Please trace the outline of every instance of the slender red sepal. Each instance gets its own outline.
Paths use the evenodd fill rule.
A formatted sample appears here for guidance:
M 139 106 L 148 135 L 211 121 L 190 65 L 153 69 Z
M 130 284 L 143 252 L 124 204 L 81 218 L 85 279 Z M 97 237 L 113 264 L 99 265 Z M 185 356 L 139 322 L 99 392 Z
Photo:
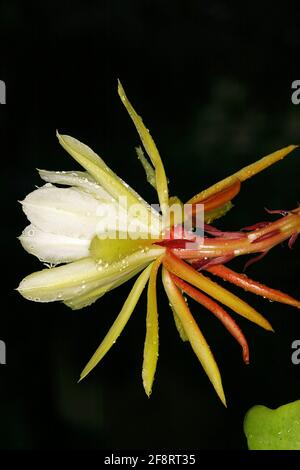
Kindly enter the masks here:
M 235 338 L 242 348 L 243 354 L 243 359 L 246 364 L 250 363 L 249 362 L 249 349 L 246 338 L 240 328 L 231 316 L 218 304 L 210 298 L 181 279 L 171 273 L 169 274 L 176 285 L 178 287 L 192 298 L 203 306 L 215 315 L 221 322 L 233 337 Z
M 209 234 L 215 237 L 218 237 L 228 239 L 236 239 L 245 238 L 247 235 L 242 232 L 236 231 L 228 232 L 230 231 L 222 231 L 208 224 L 204 224 L 204 231 Z
M 156 242 L 155 243 L 155 244 L 161 246 L 166 247 L 170 249 L 185 249 L 187 244 L 188 243 L 192 243 L 196 240 L 195 239 L 191 240 L 183 239 L 167 239 Z
M 271 210 L 267 208 L 265 208 L 266 212 L 270 214 L 279 214 L 283 216 L 289 215 L 290 211 L 284 210 Z
M 271 231 L 263 234 L 263 235 L 260 236 L 251 241 L 252 244 L 257 243 L 271 239 L 277 235 L 280 235 L 281 232 L 280 229 L 275 229 Z
M 268 221 L 263 221 L 249 226 L 244 227 L 240 230 L 245 231 L 252 231 L 258 229 L 264 228 L 272 223 Z
M 221 256 L 214 258 L 205 259 L 205 258 L 197 260 L 191 260 L 191 265 L 198 271 L 205 269 L 210 266 L 221 264 L 229 262 L 233 257 L 234 259 L 234 255 L 223 255 L 225 256 Z
M 247 261 L 244 265 L 243 270 L 244 271 L 250 266 L 253 264 L 254 264 L 259 261 L 263 258 L 265 257 L 268 252 L 269 251 L 264 251 L 258 255 L 253 257 Z
M 247 277 L 246 275 L 238 273 L 223 265 L 216 265 L 207 268 L 208 271 L 217 276 L 231 283 L 243 288 L 243 289 L 264 297 L 270 300 L 279 302 L 287 304 L 295 307 L 300 308 L 300 302 L 292 297 L 282 292 L 268 287 L 262 284 Z
M 298 237 L 298 233 L 294 232 L 296 233 L 293 233 L 289 240 L 288 245 L 289 248 L 292 249 L 293 249 L 295 243 Z

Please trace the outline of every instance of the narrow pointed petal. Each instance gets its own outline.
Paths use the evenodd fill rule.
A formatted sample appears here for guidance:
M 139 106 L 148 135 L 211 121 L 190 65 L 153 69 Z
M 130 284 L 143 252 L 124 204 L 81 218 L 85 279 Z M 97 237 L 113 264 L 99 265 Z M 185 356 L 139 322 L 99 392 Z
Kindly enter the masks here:
M 155 170 L 151 164 L 149 162 L 145 156 L 143 151 L 141 147 L 140 146 L 135 148 L 137 155 L 137 156 L 141 163 L 145 171 L 148 183 L 155 189 L 156 189 L 156 181 Z
M 256 174 L 272 165 L 276 162 L 282 159 L 299 146 L 295 145 L 290 145 L 290 146 L 283 148 L 268 155 L 262 158 L 254 163 L 247 166 L 243 168 L 231 176 L 224 179 L 205 190 L 199 193 L 189 200 L 189 203 L 193 203 L 195 200 L 200 201 L 209 197 L 221 191 L 232 184 L 237 179 L 242 182 L 250 178 Z
M 219 369 L 212 353 L 200 329 L 194 319 L 186 303 L 184 298 L 174 283 L 170 275 L 165 267 L 163 267 L 163 281 L 164 287 L 172 307 L 176 312 L 181 322 L 185 332 L 194 351 L 206 373 L 222 403 L 226 406 L 226 402 Z
M 290 305 L 295 307 L 300 308 L 300 302 L 292 297 L 282 292 L 268 287 L 258 282 L 251 279 L 247 276 L 236 272 L 223 265 L 219 264 L 214 266 L 208 267 L 207 270 L 213 274 L 231 283 L 243 288 L 245 290 L 261 296 L 270 300 L 279 302 Z
M 136 112 L 128 99 L 122 86 L 119 80 L 118 82 L 118 92 L 120 97 L 138 132 L 144 147 L 155 169 L 156 185 L 160 205 L 163 213 L 165 211 L 168 205 L 168 189 L 167 180 L 163 164 L 157 148 L 153 139 L 150 134 L 148 130 L 145 126 L 141 118 Z
M 101 360 L 113 345 L 122 332 L 135 308 L 136 305 L 145 287 L 150 275 L 152 265 L 150 264 L 141 274 L 135 282 L 119 314 L 112 326 L 92 357 L 84 368 L 80 375 L 80 380 L 86 377 L 91 371 Z
M 245 363 L 249 363 L 249 348 L 245 337 L 241 329 L 228 313 L 219 305 L 214 301 L 193 287 L 188 284 L 184 281 L 173 274 L 170 274 L 171 277 L 176 286 L 215 315 L 221 322 L 233 337 L 235 338 L 242 348 L 243 354 L 243 358 Z
M 158 223 L 159 219 L 159 215 L 131 188 L 114 173 L 96 153 L 92 151 L 89 147 L 77 140 L 67 135 L 60 135 L 57 131 L 57 136 L 60 143 L 65 150 L 80 164 L 84 167 L 95 180 L 101 186 L 113 197 L 120 202 L 121 205 L 127 209 L 133 205 L 142 206 L 146 210 L 141 212 L 141 221 L 147 225 L 149 225 L 149 214 L 151 214 L 151 223 Z
M 193 213 L 195 213 L 197 209 L 197 204 L 204 204 L 204 208 L 205 212 L 207 212 L 223 207 L 227 203 L 233 199 L 239 192 L 241 187 L 241 183 L 239 179 L 232 179 L 232 182 L 228 186 L 221 190 L 206 198 L 203 199 L 202 200 L 200 194 L 198 199 L 194 196 L 188 203 L 193 204 Z
M 163 257 L 159 257 L 152 265 L 148 286 L 147 303 L 146 331 L 146 335 L 144 347 L 144 353 L 142 373 L 143 385 L 147 396 L 150 397 L 156 369 L 158 357 L 159 340 L 158 327 L 158 319 L 157 300 L 156 287 L 157 273 Z
M 177 257 L 169 251 L 167 251 L 163 262 L 165 267 L 174 274 L 180 278 L 188 282 L 220 302 L 230 308 L 235 312 L 267 330 L 273 331 L 273 330 L 269 322 L 259 313 L 245 302 L 221 286 L 220 286 L 209 278 L 198 272 L 191 266 Z
M 59 235 L 42 231 L 38 229 L 35 225 L 31 224 L 25 228 L 19 239 L 24 249 L 31 254 L 39 258 L 40 261 L 50 263 L 56 264 L 70 262 L 89 256 L 89 251 L 90 239 L 86 239 L 74 237 L 68 237 L 64 235 Z
M 187 336 L 182 323 L 176 311 L 173 307 L 171 303 L 170 302 L 170 306 L 172 310 L 175 324 L 177 330 L 182 341 L 185 342 L 189 340 Z

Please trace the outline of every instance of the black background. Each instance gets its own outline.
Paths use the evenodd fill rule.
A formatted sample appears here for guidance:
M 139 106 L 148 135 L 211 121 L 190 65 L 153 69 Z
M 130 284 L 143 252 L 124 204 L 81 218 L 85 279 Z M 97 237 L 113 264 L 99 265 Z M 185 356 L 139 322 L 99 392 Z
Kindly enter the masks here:
M 0 107 L 1 193 L 1 262 L 2 266 L 0 336 L 7 344 L 7 365 L 0 365 L 0 449 L 124 449 L 128 448 L 219 449 L 247 449 L 242 427 L 244 414 L 254 403 L 274 407 L 298 399 L 300 392 L 300 367 L 291 363 L 291 342 L 300 338 L 300 313 L 290 307 L 272 303 L 242 292 L 242 298 L 249 301 L 273 323 L 276 334 L 267 333 L 243 319 L 237 319 L 248 338 L 251 351 L 251 365 L 243 366 L 239 348 L 221 325 L 204 310 L 191 303 L 192 308 L 212 348 L 221 369 L 229 408 L 222 406 L 191 350 L 179 340 L 164 294 L 159 287 L 160 333 L 160 358 L 151 400 L 144 395 L 141 378 L 142 353 L 145 330 L 145 302 L 141 301 L 119 341 L 100 366 L 81 384 L 76 383 L 81 370 L 116 316 L 130 288 L 127 284 L 108 294 L 90 308 L 75 313 L 60 304 L 35 304 L 25 300 L 13 290 L 25 275 L 41 268 L 40 262 L 25 252 L 16 239 L 27 223 L 18 202 L 40 182 L 35 167 L 56 170 L 78 168 L 59 146 L 55 136 L 55 129 L 74 136 L 94 148 L 112 168 L 150 202 L 156 202 L 133 151 L 139 139 L 116 94 L 117 77 L 121 80 L 129 96 L 154 136 L 162 155 L 170 182 L 170 192 L 186 200 L 195 193 L 263 155 L 292 143 L 300 143 L 300 107 L 291 103 L 292 81 L 300 78 L 300 41 L 298 12 L 292 7 L 259 3 L 180 1 L 77 1 L 25 2 L 9 0 L 0 2 L 0 77 L 7 85 L 7 104 Z M 278 165 L 244 184 L 233 210 L 217 225 L 232 230 L 267 218 L 263 207 L 293 209 L 299 200 L 300 150 Z M 249 276 L 299 297 L 299 242 L 293 250 L 278 246 L 261 262 L 249 268 Z M 245 260 L 236 260 L 233 265 L 241 270 Z

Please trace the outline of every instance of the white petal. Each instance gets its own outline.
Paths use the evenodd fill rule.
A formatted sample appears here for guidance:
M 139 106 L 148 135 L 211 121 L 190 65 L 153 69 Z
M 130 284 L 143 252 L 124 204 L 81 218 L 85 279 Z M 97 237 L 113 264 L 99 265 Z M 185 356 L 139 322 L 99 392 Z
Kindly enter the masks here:
M 24 249 L 30 253 L 38 257 L 43 262 L 54 263 L 54 264 L 70 262 L 89 256 L 89 251 L 90 239 L 85 239 L 75 238 L 44 232 L 40 230 L 31 224 L 25 228 L 19 239 Z
M 128 216 L 127 212 L 115 202 L 101 202 L 92 195 L 78 188 L 58 188 L 48 183 L 29 194 L 22 203 L 24 211 L 30 222 L 42 231 L 74 238 L 90 239 L 97 234 L 102 234 L 108 231 L 113 232 L 119 231 L 124 232 L 128 232 L 137 238 L 140 233 L 148 233 L 149 227 L 143 223 L 142 217 Z M 142 204 L 136 209 L 146 212 Z
M 72 171 L 73 172 L 67 171 L 56 171 L 38 170 L 41 178 L 45 181 L 49 183 L 59 184 L 78 187 L 83 189 L 87 192 L 91 194 L 99 200 L 104 202 L 113 202 L 115 199 L 101 186 L 86 172 L 76 171 L 78 172 Z
M 32 274 L 23 279 L 20 284 L 18 290 L 26 299 L 44 302 L 48 302 L 58 300 L 67 300 L 105 285 L 120 281 L 124 278 L 124 283 L 130 272 L 136 270 L 139 266 L 143 267 L 166 251 L 162 248 L 152 248 L 146 252 L 142 250 L 134 253 L 126 258 L 109 265 L 100 265 L 91 258 L 87 258 L 64 265 L 50 269 L 46 269 Z
M 93 196 L 75 188 L 58 188 L 50 184 L 46 185 L 32 192 L 22 201 L 23 209 L 30 222 L 36 226 L 42 231 L 77 238 L 90 239 L 95 235 L 97 225 L 100 219 L 98 215 L 101 208 L 101 203 L 94 198 Z

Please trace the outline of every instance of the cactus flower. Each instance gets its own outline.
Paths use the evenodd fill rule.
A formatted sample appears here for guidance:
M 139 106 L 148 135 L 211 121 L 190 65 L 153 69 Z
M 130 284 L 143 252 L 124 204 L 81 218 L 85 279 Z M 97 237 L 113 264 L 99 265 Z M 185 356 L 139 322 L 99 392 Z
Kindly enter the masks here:
M 222 231 L 210 224 L 233 207 L 231 201 L 240 192 L 241 183 L 286 156 L 297 147 L 292 145 L 268 155 L 194 196 L 188 202 L 189 212 L 183 211 L 184 205 L 176 198 L 169 198 L 167 180 L 163 164 L 157 148 L 148 130 L 126 96 L 120 82 L 118 88 L 119 95 L 135 126 L 149 160 L 145 156 L 141 148 L 137 149 L 138 156 L 145 169 L 148 182 L 157 190 L 159 209 L 150 205 L 112 171 L 100 157 L 87 146 L 70 136 L 57 134 L 59 143 L 85 170 L 71 172 L 38 170 L 46 184 L 30 193 L 22 202 L 23 209 L 30 223 L 19 237 L 24 249 L 48 264 L 47 268 L 25 277 L 17 289 L 25 299 L 41 302 L 61 301 L 73 309 L 80 309 L 93 303 L 107 292 L 138 275 L 120 312 L 98 348 L 81 373 L 80 381 L 99 363 L 116 341 L 132 314 L 143 291 L 147 287 L 146 332 L 142 375 L 145 392 L 150 397 L 157 364 L 159 345 L 158 306 L 156 291 L 157 276 L 161 270 L 163 285 L 171 306 L 176 327 L 182 340 L 189 342 L 221 401 L 226 404 L 220 373 L 212 352 L 189 308 L 184 295 L 192 298 L 209 311 L 219 320 L 240 345 L 244 362 L 249 363 L 249 348 L 245 336 L 227 309 L 250 320 L 266 330 L 273 331 L 270 322 L 247 303 L 216 282 L 219 277 L 244 289 L 265 298 L 299 308 L 300 302 L 289 295 L 266 286 L 230 269 L 226 263 L 240 255 L 256 254 L 255 259 L 262 257 L 274 246 L 287 239 L 292 247 L 300 230 L 300 207 L 287 211 L 275 211 L 276 220 L 256 224 L 237 231 Z M 182 219 L 165 217 L 172 205 L 176 204 Z M 203 232 L 199 234 L 198 214 L 204 211 Z

